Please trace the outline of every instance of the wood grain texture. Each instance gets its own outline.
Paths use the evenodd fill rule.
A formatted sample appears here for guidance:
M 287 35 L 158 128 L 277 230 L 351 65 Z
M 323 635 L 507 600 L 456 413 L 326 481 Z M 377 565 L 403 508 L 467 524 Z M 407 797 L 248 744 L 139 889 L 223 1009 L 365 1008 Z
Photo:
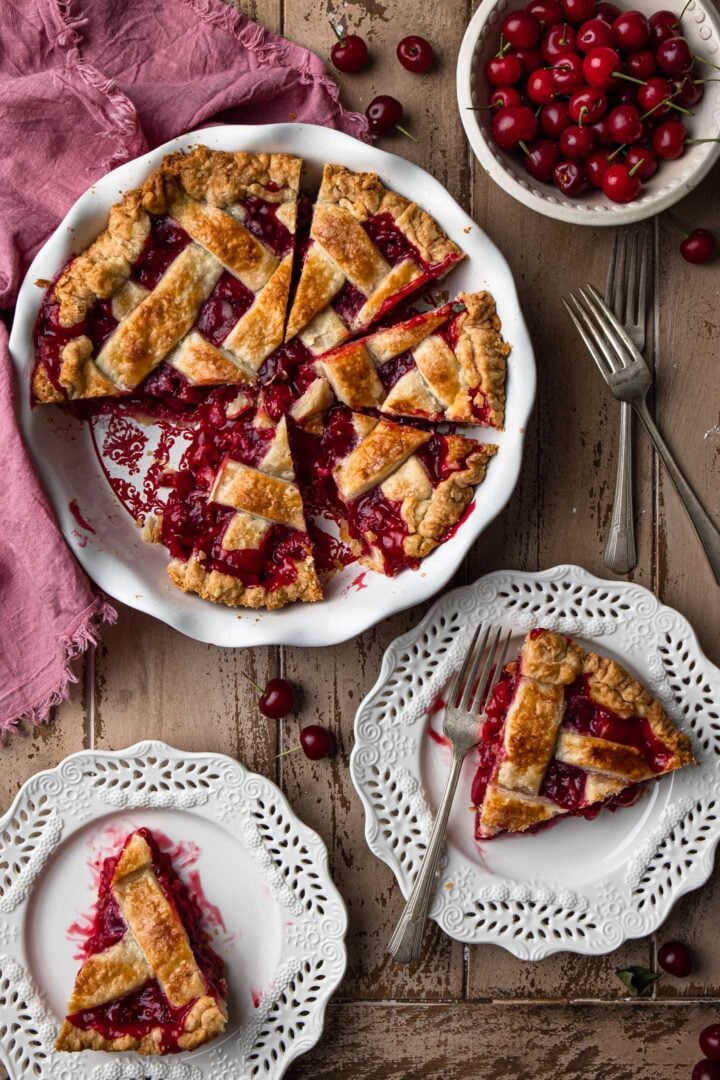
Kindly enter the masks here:
M 396 616 L 351 642 L 332 649 L 223 650 L 191 641 L 142 614 L 121 607 L 118 625 L 105 631 L 92 665 L 49 727 L 15 736 L 1 751 L 0 799 L 6 807 L 26 777 L 90 743 L 119 749 L 145 737 L 158 737 L 191 750 L 222 751 L 280 782 L 296 811 L 328 844 L 333 875 L 349 906 L 349 972 L 330 1010 L 323 1042 L 289 1071 L 289 1080 L 378 1080 L 560 1080 L 636 1080 L 681 1080 L 697 1058 L 696 1032 L 720 1013 L 719 887 L 714 882 L 680 902 L 656 940 L 630 942 L 609 957 L 556 956 L 537 964 L 520 963 L 497 947 L 463 948 L 431 928 L 421 960 L 410 970 L 388 962 L 384 949 L 403 902 L 390 871 L 371 856 L 365 844 L 363 813 L 347 774 L 354 711 L 376 679 L 383 651 L 396 636 L 416 623 L 428 604 Z M 603 287 L 613 232 L 563 225 L 528 212 L 492 183 L 469 153 L 457 112 L 454 86 L 456 53 L 474 3 L 458 0 L 419 4 L 406 0 L 232 0 L 239 9 L 328 58 L 334 37 L 328 18 L 367 37 L 374 62 L 361 76 L 337 76 L 346 105 L 362 110 L 376 93 L 392 93 L 403 102 L 416 143 L 395 134 L 379 144 L 420 164 L 438 177 L 497 243 L 511 264 L 537 354 L 539 381 L 537 408 L 529 425 L 522 477 L 508 507 L 477 543 L 453 585 L 500 568 L 536 569 L 572 561 L 606 577 L 602 562 L 614 486 L 618 415 L 560 304 L 561 296 L 587 280 Z M 720 413 L 717 366 L 720 332 L 718 267 L 688 268 L 677 252 L 679 236 L 665 216 L 656 226 L 659 248 L 654 338 L 648 352 L 658 374 L 656 416 L 711 513 L 720 511 Z M 658 469 L 643 434 L 636 432 L 636 485 L 639 563 L 633 576 L 689 616 L 710 658 L 720 660 L 716 617 L 718 592 L 675 495 Z M 664 979 L 648 1002 L 624 1002 L 614 968 L 631 963 L 652 965 L 658 942 L 677 937 L 689 942 L 697 954 L 696 972 L 687 981 Z M 304 695 L 298 715 L 276 725 L 262 717 L 244 672 L 261 683 L 277 672 L 300 683 Z M 395 58 L 396 41 L 410 32 L 430 38 L 440 58 L 436 70 L 422 78 L 404 71 Z M 312 722 L 328 724 L 337 738 L 338 754 L 331 762 L 308 762 L 300 752 L 276 757 L 297 744 L 299 726 Z M 681 220 L 720 228 L 720 177 L 717 172 L 676 211 Z
M 543 1080 L 685 1080 L 698 1057 L 697 1033 L 718 1016 L 712 1003 L 663 1006 L 644 1003 L 585 1006 L 476 1005 L 463 1003 L 434 1005 L 334 1005 L 329 1008 L 326 1036 L 312 1053 L 298 1060 L 286 1075 L 288 1080 L 410 1080 Z

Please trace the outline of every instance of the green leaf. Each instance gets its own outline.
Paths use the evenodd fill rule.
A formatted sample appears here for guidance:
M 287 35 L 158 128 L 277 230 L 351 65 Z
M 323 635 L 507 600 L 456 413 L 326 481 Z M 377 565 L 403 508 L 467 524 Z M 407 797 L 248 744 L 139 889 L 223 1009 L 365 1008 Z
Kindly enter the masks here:
M 632 965 L 624 969 L 617 969 L 616 973 L 619 978 L 627 988 L 630 995 L 634 997 L 640 996 L 651 986 L 660 979 L 661 975 L 646 968 L 636 965 Z

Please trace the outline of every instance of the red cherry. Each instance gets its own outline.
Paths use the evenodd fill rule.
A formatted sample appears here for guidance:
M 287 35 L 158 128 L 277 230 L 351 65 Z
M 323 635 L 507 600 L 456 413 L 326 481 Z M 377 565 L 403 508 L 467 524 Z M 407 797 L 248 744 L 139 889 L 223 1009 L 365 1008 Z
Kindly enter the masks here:
M 286 716 L 294 710 L 296 702 L 296 695 L 294 685 L 284 678 L 275 678 L 268 681 L 264 691 L 258 702 L 259 709 L 265 716 L 271 719 L 280 719 Z
M 699 1038 L 699 1045 L 706 1058 L 714 1062 L 720 1061 L 720 1024 L 712 1024 L 701 1031 Z
M 622 69 L 622 62 L 618 52 L 607 46 L 600 46 L 587 53 L 583 61 L 583 73 L 586 81 L 591 87 L 606 89 L 615 83 L 614 73 Z
M 585 162 L 585 172 L 591 186 L 599 190 L 602 188 L 602 178 L 612 163 L 609 159 L 609 152 L 606 150 L 598 150 L 588 156 Z
M 566 127 L 560 136 L 559 145 L 560 152 L 566 159 L 582 159 L 588 156 L 596 148 L 595 136 L 591 128 L 573 125 Z
M 716 252 L 716 243 L 713 234 L 703 227 L 693 230 L 680 244 L 680 250 L 683 257 L 686 261 L 695 264 L 703 264 L 713 258 Z
M 532 72 L 528 79 L 526 88 L 527 94 L 530 100 L 538 104 L 546 104 L 552 101 L 558 92 L 554 78 L 554 74 L 553 70 L 545 68 L 541 68 Z
M 682 942 L 672 941 L 664 944 L 659 948 L 657 957 L 658 963 L 666 972 L 675 977 L 682 978 L 689 976 L 692 970 L 692 955 L 688 947 Z
M 605 115 L 590 126 L 595 134 L 598 146 L 610 146 L 615 144 L 609 129 L 607 117 Z
M 596 47 L 605 46 L 615 46 L 615 38 L 611 26 L 605 21 L 596 17 L 582 24 L 577 32 L 576 39 L 576 45 L 581 52 L 585 53 Z
M 512 86 L 519 82 L 523 75 L 523 67 L 516 55 L 509 53 L 502 56 L 495 56 L 489 59 L 485 66 L 485 75 L 489 83 L 494 86 Z
M 537 180 L 545 182 L 551 179 L 554 167 L 558 159 L 558 150 L 556 145 L 552 140 L 540 138 L 527 145 L 527 152 L 524 156 L 523 161 L 527 172 Z
M 613 3 L 607 2 L 602 2 L 597 5 L 595 16 L 611 24 L 620 13 L 620 9 Z
M 686 128 L 682 121 L 672 119 L 664 121 L 657 126 L 652 137 L 652 147 L 657 156 L 667 160 L 674 160 L 682 156 L 685 151 Z
M 382 135 L 391 131 L 399 124 L 403 117 L 404 111 L 400 101 L 389 95 L 380 95 L 372 100 L 365 111 L 372 131 L 375 135 Z
M 650 37 L 650 27 L 646 16 L 637 10 L 630 10 L 620 14 L 613 23 L 612 27 L 619 47 L 625 51 L 630 51 L 644 48 Z
M 590 87 L 576 91 L 571 97 L 568 105 L 570 117 L 578 123 L 593 124 L 604 115 L 608 107 L 608 95 L 599 89 Z
M 587 182 L 582 165 L 578 161 L 562 160 L 555 167 L 553 171 L 553 179 L 556 187 L 565 195 L 574 196 L 581 194 L 587 188 Z
M 333 736 L 328 729 L 320 725 L 308 725 L 300 730 L 299 735 L 301 746 L 306 757 L 312 760 L 319 760 L 331 756 L 334 746 Z
M 682 106 L 687 108 L 691 108 L 699 102 L 703 96 L 704 92 L 704 86 L 702 82 L 695 82 L 692 72 L 679 79 L 673 80 L 673 100 Z
M 657 171 L 659 166 L 656 158 L 650 149 L 644 147 L 632 146 L 628 150 L 625 156 L 625 163 L 629 170 L 633 170 L 643 183 L 650 179 Z
M 694 60 L 691 50 L 685 38 L 680 36 L 675 36 L 664 40 L 658 47 L 656 51 L 657 62 L 660 68 L 664 73 L 674 76 L 681 76 L 690 71 L 693 66 Z
M 617 143 L 634 143 L 640 141 L 644 135 L 643 126 L 637 108 L 632 105 L 620 105 L 612 110 L 608 117 L 608 124 L 610 132 Z
M 490 105 L 497 108 L 522 104 L 522 97 L 519 91 L 514 87 L 498 87 L 492 92 L 489 102 Z
M 557 0 L 533 0 L 527 7 L 527 11 L 546 27 L 558 24 L 563 20 L 563 12 L 561 3 Z
M 720 1080 L 720 1065 L 714 1061 L 705 1059 L 696 1063 L 692 1072 L 692 1080 Z
M 626 165 L 621 163 L 611 165 L 602 178 L 602 189 L 605 195 L 614 202 L 627 203 L 634 200 L 640 192 L 641 182 L 637 175 L 631 175 Z M 611 738 L 611 735 L 603 734 L 603 738 Z
M 540 120 L 540 126 L 545 135 L 557 139 L 570 122 L 567 104 L 563 101 L 555 101 L 541 108 L 539 120 Z
M 555 88 L 559 93 L 569 94 L 581 88 L 584 82 L 582 59 L 576 54 L 571 54 L 561 57 L 553 66 L 552 70 Z
M 671 111 L 668 101 L 673 92 L 673 88 L 668 81 L 660 77 L 654 77 L 649 79 L 641 86 L 637 88 L 637 103 L 644 112 L 651 112 L 654 119 L 660 119 Z
M 679 21 L 677 17 L 674 13 L 667 10 L 660 10 L 650 15 L 649 22 L 652 43 L 657 47 L 666 40 L 677 35 L 680 29 Z
M 537 136 L 538 121 L 531 109 L 526 106 L 520 105 L 501 109 L 494 115 L 492 123 L 492 136 L 496 144 L 503 149 L 510 149 L 515 146 L 521 141 L 528 142 L 533 140 Z
M 417 35 L 411 35 L 402 39 L 397 45 L 396 54 L 399 61 L 408 71 L 421 74 L 429 71 L 433 64 L 434 58 L 432 46 L 425 38 Z
M 531 48 L 535 46 L 539 40 L 542 28 L 538 19 L 530 12 L 526 10 L 517 10 L 507 15 L 502 24 L 501 32 L 505 39 L 514 47 Z
M 350 74 L 360 72 L 366 65 L 369 58 L 368 48 L 363 38 L 357 35 L 351 34 L 340 38 L 333 46 L 331 50 L 331 59 L 335 67 L 341 72 Z
M 543 65 L 543 57 L 538 49 L 530 49 L 520 48 L 515 50 L 514 55 L 521 63 L 524 75 L 528 75 L 533 71 L 539 68 Z
M 576 39 L 575 32 L 571 26 L 566 23 L 550 26 L 545 32 L 541 41 L 541 52 L 546 62 L 551 65 L 562 56 L 576 52 Z
M 595 0 L 562 0 L 562 4 L 565 15 L 569 22 L 579 23 L 591 18 L 595 12 Z
M 625 72 L 637 79 L 645 80 L 651 77 L 656 73 L 657 69 L 656 57 L 654 52 L 648 49 L 644 49 L 630 53 L 625 60 Z

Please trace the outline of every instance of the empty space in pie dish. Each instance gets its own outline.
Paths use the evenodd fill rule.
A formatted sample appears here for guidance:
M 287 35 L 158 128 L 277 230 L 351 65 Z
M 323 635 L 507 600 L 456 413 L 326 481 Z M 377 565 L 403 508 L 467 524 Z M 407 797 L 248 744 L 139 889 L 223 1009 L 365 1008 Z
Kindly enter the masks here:
M 83 925 L 97 898 L 97 881 L 90 866 L 95 854 L 116 855 L 128 834 L 143 826 L 152 830 L 164 850 L 181 849 L 173 860 L 173 868 L 197 897 L 198 891 L 190 875 L 198 872 L 202 891 L 198 898 L 205 914 L 211 904 L 219 913 L 225 928 L 206 916 L 205 923 L 211 934 L 211 945 L 224 961 L 228 988 L 229 1024 L 213 1045 L 237 1038 L 238 1031 L 251 1021 L 258 1002 L 279 968 L 286 914 L 270 889 L 253 854 L 223 827 L 198 815 L 173 810 L 150 809 L 104 815 L 80 829 L 59 846 L 34 884 L 26 910 L 23 939 L 27 969 L 60 1025 L 81 959 L 77 959 L 80 940 L 77 924 Z

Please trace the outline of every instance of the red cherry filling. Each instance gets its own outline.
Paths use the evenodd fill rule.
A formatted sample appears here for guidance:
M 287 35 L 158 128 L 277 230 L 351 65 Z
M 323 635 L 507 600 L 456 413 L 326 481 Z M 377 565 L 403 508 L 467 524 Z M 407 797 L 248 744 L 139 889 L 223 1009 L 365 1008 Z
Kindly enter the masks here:
M 179 1009 L 171 1007 L 156 980 L 151 980 L 137 991 L 118 1000 L 67 1017 L 76 1027 L 95 1030 L 108 1039 L 131 1035 L 140 1039 L 154 1028 L 160 1027 L 163 1053 L 179 1052 L 178 1039 L 183 1031 L 184 1016 L 193 1003 Z M 223 962 L 210 946 L 208 936 L 203 927 L 202 911 L 198 902 L 175 873 L 168 855 L 160 851 L 151 832 L 140 828 L 140 833 L 151 848 L 155 875 L 167 899 L 172 902 L 184 926 L 209 993 L 223 998 L 226 993 Z M 112 879 L 120 857 L 131 837 L 128 837 L 121 851 L 103 861 L 98 892 L 98 902 L 90 934 L 83 947 L 83 956 L 87 957 L 108 948 L 123 937 L 127 929 L 111 888 Z
M 244 313 L 249 309 L 254 301 L 254 294 L 238 279 L 229 273 L 224 271 L 210 295 L 199 310 L 194 328 L 212 345 L 219 346 Z
M 379 485 L 347 505 L 346 510 L 349 534 L 362 543 L 368 553 L 372 550 L 381 554 L 385 573 L 393 577 L 402 569 L 409 567 L 416 568 L 421 560 L 411 558 L 405 553 L 404 542 L 408 529 L 400 514 L 400 503 L 385 498 Z
M 587 695 L 587 679 L 582 677 L 569 687 L 566 693 L 566 709 L 564 724 L 584 733 L 623 745 L 633 746 L 641 751 L 650 769 L 656 773 L 662 772 L 667 766 L 672 757 L 672 751 L 655 736 L 647 720 L 625 719 L 612 711 L 598 706 Z
M 257 237 L 278 257 L 283 257 L 293 248 L 293 235 L 278 217 L 278 210 L 282 203 L 273 203 L 254 196 L 246 196 L 242 201 L 242 205 L 245 211 L 245 217 L 243 223 L 248 231 Z
M 191 241 L 190 236 L 169 216 L 153 217 L 151 219 L 151 230 L 141 254 L 133 265 L 130 278 L 148 290 L 154 289 L 170 265 Z

